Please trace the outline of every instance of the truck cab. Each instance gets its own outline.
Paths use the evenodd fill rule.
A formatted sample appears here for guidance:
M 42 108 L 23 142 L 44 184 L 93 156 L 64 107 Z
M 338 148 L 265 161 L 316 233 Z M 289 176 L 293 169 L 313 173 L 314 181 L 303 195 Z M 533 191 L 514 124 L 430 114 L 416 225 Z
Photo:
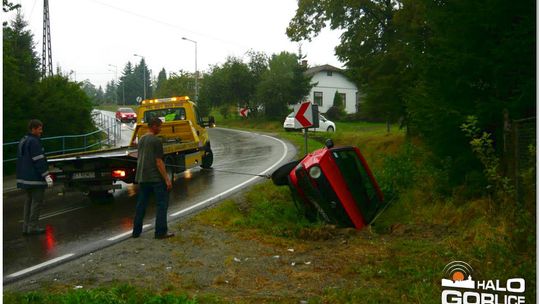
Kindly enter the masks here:
M 207 127 L 213 127 L 215 122 L 211 116 L 208 121 L 204 121 L 199 112 L 196 104 L 191 101 L 188 96 L 143 100 L 138 108 L 137 123 L 130 142 L 130 147 L 136 147 L 139 138 L 148 132 L 148 122 L 151 118 L 156 117 L 162 120 L 162 126 L 160 134 L 157 136 L 162 139 L 165 157 L 165 164 L 172 172 L 177 173 L 189 168 L 199 165 L 204 168 L 210 168 L 213 162 L 213 155 L 208 134 Z

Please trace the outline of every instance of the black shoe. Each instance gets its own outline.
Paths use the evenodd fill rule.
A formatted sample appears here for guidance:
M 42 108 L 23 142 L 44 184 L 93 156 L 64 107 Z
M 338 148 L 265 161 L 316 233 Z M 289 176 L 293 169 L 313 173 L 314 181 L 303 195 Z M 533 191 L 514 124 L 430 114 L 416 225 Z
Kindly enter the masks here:
M 176 234 L 173 233 L 167 233 L 163 235 L 155 235 L 155 239 L 164 239 L 172 237 Z
M 140 236 L 140 234 L 132 234 L 132 238 L 139 238 Z
M 29 235 L 37 235 L 42 234 L 46 232 L 46 229 L 44 228 L 34 228 L 36 229 L 29 230 L 25 233 L 22 234 Z

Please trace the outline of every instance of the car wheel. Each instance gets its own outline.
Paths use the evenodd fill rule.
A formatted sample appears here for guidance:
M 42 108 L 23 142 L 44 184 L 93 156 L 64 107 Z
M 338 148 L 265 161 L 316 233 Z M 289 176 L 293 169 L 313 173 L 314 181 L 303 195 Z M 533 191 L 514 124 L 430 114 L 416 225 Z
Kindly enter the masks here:
M 327 128 L 327 132 L 334 132 L 334 127 L 330 126 Z
M 271 176 L 272 180 L 275 185 L 280 186 L 288 185 L 288 177 L 290 172 L 297 166 L 300 161 L 296 160 L 288 163 L 282 166 L 272 173 Z

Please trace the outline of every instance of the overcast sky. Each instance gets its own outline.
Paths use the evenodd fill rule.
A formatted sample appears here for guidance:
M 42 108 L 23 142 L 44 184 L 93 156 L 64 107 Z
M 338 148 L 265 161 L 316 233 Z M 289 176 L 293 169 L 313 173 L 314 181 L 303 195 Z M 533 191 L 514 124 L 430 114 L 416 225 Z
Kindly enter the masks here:
M 114 70 L 109 64 L 117 66 L 118 78 L 127 62 L 137 63 L 141 60 L 133 54 L 144 56 L 154 78 L 163 67 L 168 73 L 182 70 L 193 72 L 195 68 L 195 44 L 181 39 L 185 37 L 197 41 L 198 70 L 207 71 L 210 65 L 224 63 L 228 55 L 242 57 L 247 61 L 245 54 L 249 49 L 265 52 L 269 55 L 283 51 L 297 53 L 299 44 L 291 42 L 285 34 L 286 27 L 296 12 L 297 0 L 229 0 L 225 1 L 213 0 L 157 0 L 153 1 L 131 0 L 49 0 L 53 69 L 59 65 L 63 72 L 75 71 L 70 77 L 79 81 L 89 79 L 93 84 L 103 86 L 115 77 Z M 310 42 L 302 42 L 302 49 L 310 66 L 326 64 L 343 67 L 334 54 L 334 47 L 339 43 L 339 32 L 326 30 Z M 41 59 L 43 16 L 43 0 L 10 0 L 22 4 L 22 13 L 33 34 L 37 52 Z M 13 14 L 3 14 L 4 19 L 11 19 Z

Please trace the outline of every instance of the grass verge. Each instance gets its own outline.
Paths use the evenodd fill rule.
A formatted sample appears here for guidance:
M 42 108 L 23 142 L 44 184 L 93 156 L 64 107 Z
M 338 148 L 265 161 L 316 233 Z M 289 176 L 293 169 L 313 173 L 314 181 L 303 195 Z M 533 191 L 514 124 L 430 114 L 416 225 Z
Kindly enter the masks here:
M 296 211 L 287 187 L 276 187 L 269 182 L 258 184 L 247 192 L 201 213 L 192 220 L 202 224 L 217 227 L 244 238 L 267 244 L 296 244 L 319 258 L 324 266 L 315 270 L 320 277 L 334 276 L 335 280 L 308 298 L 307 303 L 441 303 L 441 279 L 445 277 L 443 270 L 447 263 L 459 260 L 468 262 L 474 268 L 473 279 L 478 280 L 499 280 L 503 282 L 509 278 L 522 277 L 526 280 L 526 304 L 536 301 L 536 262 L 535 219 L 534 214 L 519 210 L 515 205 L 494 210 L 490 197 L 465 198 L 455 191 L 442 191 L 445 171 L 432 166 L 429 161 L 429 153 L 424 150 L 420 142 L 406 140 L 403 133 L 397 130 L 387 133 L 384 125 L 366 126 L 350 124 L 332 134 L 313 134 L 309 145 L 312 150 L 318 148 L 327 136 L 331 137 L 337 145 L 354 145 L 360 147 L 386 194 L 393 193 L 397 198 L 372 226 L 357 233 L 349 234 L 347 229 L 338 229 L 319 223 L 308 222 Z M 151 303 L 215 303 L 229 300 L 222 296 L 189 299 L 173 286 L 168 294 L 137 290 L 129 286 L 122 287 L 125 293 L 119 292 L 115 286 L 87 291 L 70 291 L 62 295 L 48 294 L 5 294 L 4 301 L 8 303 L 57 303 L 84 303 L 76 299 L 108 299 L 107 303 L 133 303 L 125 300 L 139 296 Z M 295 143 L 303 152 L 303 134 L 282 132 L 280 122 L 262 122 L 234 120 L 220 125 L 275 133 Z M 288 302 L 278 298 L 274 302 Z

